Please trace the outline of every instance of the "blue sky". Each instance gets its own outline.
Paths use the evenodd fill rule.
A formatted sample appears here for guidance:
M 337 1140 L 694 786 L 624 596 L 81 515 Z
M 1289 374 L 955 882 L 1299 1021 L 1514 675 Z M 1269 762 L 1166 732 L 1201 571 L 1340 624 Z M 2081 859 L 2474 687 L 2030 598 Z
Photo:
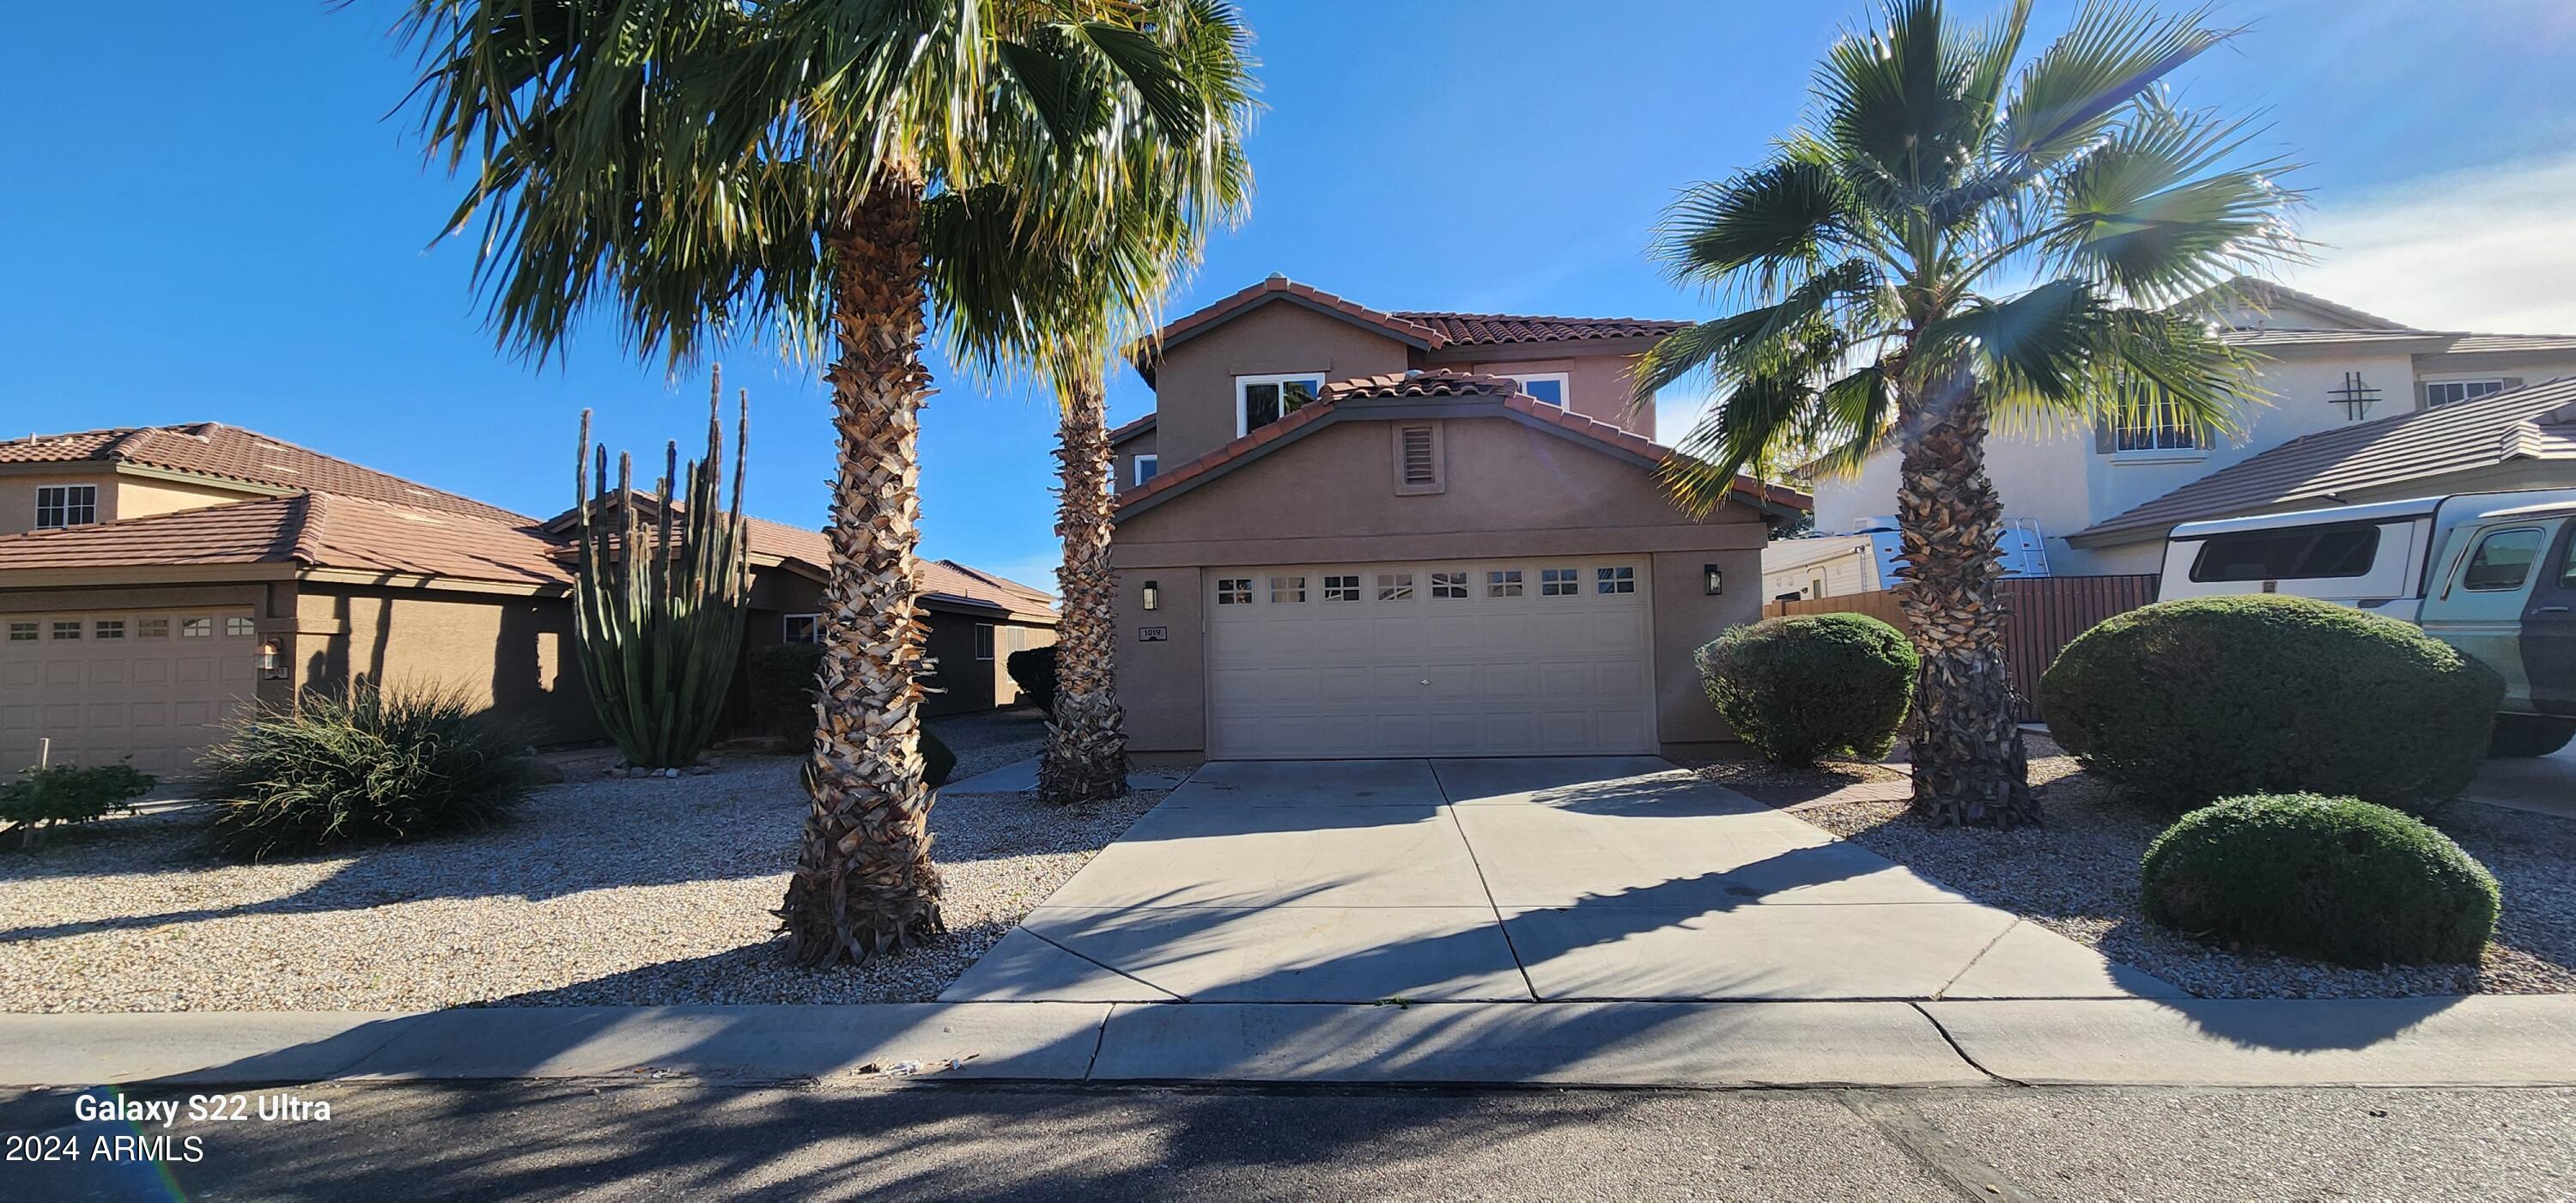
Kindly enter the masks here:
M 457 189 L 424 163 L 407 119 L 388 117 L 411 83 L 413 64 L 386 36 L 398 4 L 152 2 L 119 6 L 112 34 L 86 5 L 40 5 L 16 14 L 0 56 L 0 245 L 13 285 L 0 295 L 0 432 L 19 434 L 214 418 L 533 514 L 566 506 L 578 410 L 594 406 L 603 438 L 645 454 L 698 429 L 706 369 L 639 364 L 605 333 L 576 340 L 564 362 L 540 370 L 494 351 L 468 291 L 472 245 L 437 239 Z M 1656 212 L 1677 187 L 1745 165 L 1800 116 L 1808 67 L 1862 4 L 1465 2 L 1250 0 L 1267 106 L 1251 148 L 1260 189 L 1248 224 L 1218 236 L 1175 314 L 1277 271 L 1379 307 L 1688 317 L 1704 310 L 1663 282 L 1641 252 Z M 2576 9 L 2559 1 L 2302 0 L 2218 5 L 2218 20 L 2252 28 L 2178 78 L 2186 102 L 2268 110 L 2273 147 L 2311 165 L 2292 178 L 2315 194 L 2307 232 L 2338 246 L 2291 281 L 2398 318 L 2437 327 L 2576 333 L 2576 205 L 2576 101 L 2563 86 L 2576 55 Z M 1043 396 L 978 390 L 933 357 L 941 388 L 924 417 L 924 549 L 1050 586 L 1052 409 Z M 819 523 L 832 467 L 826 400 L 812 370 L 748 345 L 724 353 L 728 379 L 753 394 L 752 511 L 783 522 Z M 1118 421 L 1150 409 L 1151 391 L 1123 369 L 1111 395 Z M 2074 6 L 2042 0 L 2038 34 L 2062 27 Z

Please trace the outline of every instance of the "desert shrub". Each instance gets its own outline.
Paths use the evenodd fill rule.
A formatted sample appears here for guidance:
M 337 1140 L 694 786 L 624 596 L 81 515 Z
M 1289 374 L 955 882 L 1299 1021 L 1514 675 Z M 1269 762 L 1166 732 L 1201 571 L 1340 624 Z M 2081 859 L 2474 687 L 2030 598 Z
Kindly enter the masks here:
M 1009 676 L 1037 707 L 1051 714 L 1057 689 L 1057 649 L 1053 645 L 1010 653 L 1005 666 Z
M 2493 933 L 2501 903 L 2497 884 L 2487 870 L 2443 833 L 2402 812 L 2347 797 L 2285 794 L 2230 798 L 2186 815 L 2150 845 L 2141 866 L 2143 905 L 2149 919 L 2190 936 L 2220 942 L 2242 942 L 2363 968 L 2387 963 L 2474 962 Z
M 2505 685 L 2493 671 L 2408 624 L 2320 601 L 2279 595 L 2245 595 L 2166 601 L 2113 617 L 2074 639 L 2041 679 L 2040 705 L 2053 737 L 2089 770 L 2150 801 L 2185 810 L 2233 794 L 2304 791 L 2343 795 L 2419 813 L 2458 795 L 2480 766 Z
M 525 734 L 447 691 L 385 691 L 363 687 L 345 698 L 309 693 L 291 708 L 265 708 L 238 722 L 206 755 L 207 790 L 217 809 L 210 837 L 219 852 L 251 860 L 317 851 L 348 843 L 401 840 L 489 826 L 504 819 L 525 797 L 540 777 Z
M 57 765 L 28 769 L 21 778 L 0 788 L 0 834 L 16 833 L 23 848 L 39 845 L 47 828 L 84 824 L 132 810 L 132 801 L 153 789 L 157 779 L 123 762 L 96 766 Z
M 1777 618 L 1738 627 L 1698 650 L 1696 661 L 1707 696 L 1730 726 L 1765 758 L 1780 764 L 1806 765 L 1834 755 L 1872 760 L 1886 756 L 1908 711 L 1919 659 L 1904 635 L 1884 622 L 1860 614 L 1838 613 Z
M 787 737 L 811 736 L 815 722 L 812 707 L 817 665 L 824 651 L 819 643 L 783 643 L 750 647 L 743 654 L 747 706 L 751 723 L 760 734 Z

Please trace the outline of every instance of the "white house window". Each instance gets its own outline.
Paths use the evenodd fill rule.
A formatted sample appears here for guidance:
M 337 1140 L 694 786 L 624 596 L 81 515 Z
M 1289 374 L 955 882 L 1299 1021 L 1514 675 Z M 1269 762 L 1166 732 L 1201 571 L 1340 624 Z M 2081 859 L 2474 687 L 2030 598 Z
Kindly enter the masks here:
M 1361 600 L 1361 576 L 1354 575 L 1328 575 L 1324 577 L 1324 600 L 1330 602 L 1355 602 Z
M 1519 381 L 1523 392 L 1535 400 L 1562 408 L 1567 404 L 1570 394 L 1570 376 L 1566 373 L 1532 373 L 1528 374 L 1514 374 L 1514 378 Z
M 255 633 L 255 621 L 250 617 L 234 616 L 226 618 L 225 633 L 229 636 L 248 636 Z
M 819 642 L 819 614 L 782 614 L 781 642 L 791 644 L 810 644 Z
M 1220 605 L 1248 605 L 1252 603 L 1252 578 L 1219 578 L 1216 583 L 1217 592 L 1216 603 Z
M 1497 570 L 1487 572 L 1486 596 L 1491 597 L 1518 597 L 1523 595 L 1523 579 L 1521 570 Z
M 1306 600 L 1306 578 L 1302 576 L 1289 577 L 1269 577 L 1269 601 L 1273 604 L 1303 604 Z
M 974 629 L 975 659 L 979 661 L 992 661 L 995 657 L 995 627 L 990 624 L 977 624 Z
M 1601 594 L 1631 594 L 1635 592 L 1634 570 L 1632 566 L 1596 568 L 1596 591 Z
M 1567 567 L 1541 569 L 1542 596 L 1569 596 L 1579 594 L 1579 574 L 1577 569 Z
M 68 485 L 64 486 L 40 486 L 36 491 L 34 525 L 35 529 L 55 529 L 97 523 L 96 485 Z
M 1273 423 L 1316 399 L 1323 385 L 1323 375 L 1319 371 L 1281 374 L 1240 376 L 1235 378 L 1237 401 L 1237 436 L 1241 437 L 1260 427 Z
M 2184 421 L 2181 405 L 2159 388 L 2152 399 L 2119 415 L 2113 431 L 2112 449 L 2119 453 L 2144 453 L 2190 451 L 2199 449 L 2198 432 Z
M 2428 407 L 2438 407 L 2499 393 L 2505 390 L 2505 380 L 2498 379 L 2429 381 L 2425 385 Z
M 1410 573 L 1377 574 L 1377 601 L 1411 600 L 1415 595 L 1414 576 Z
M 1134 457 L 1132 473 L 1132 485 L 1141 486 L 1158 474 L 1159 468 L 1158 454 L 1140 454 Z

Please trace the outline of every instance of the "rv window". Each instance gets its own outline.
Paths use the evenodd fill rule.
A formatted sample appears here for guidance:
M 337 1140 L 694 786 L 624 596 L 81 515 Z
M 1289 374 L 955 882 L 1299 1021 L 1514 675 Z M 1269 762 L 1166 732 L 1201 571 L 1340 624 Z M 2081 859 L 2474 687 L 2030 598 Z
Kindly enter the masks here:
M 2498 591 L 2520 589 L 2538 553 L 2544 532 L 2538 528 L 2516 528 L 2487 534 L 2480 542 L 2461 578 L 2462 587 L 2472 591 Z
M 2206 539 L 2189 575 L 2194 582 L 2232 582 L 2268 580 L 2353 578 L 2367 575 L 2374 563 L 2380 530 L 2374 525 L 2277 529 L 2221 534 Z

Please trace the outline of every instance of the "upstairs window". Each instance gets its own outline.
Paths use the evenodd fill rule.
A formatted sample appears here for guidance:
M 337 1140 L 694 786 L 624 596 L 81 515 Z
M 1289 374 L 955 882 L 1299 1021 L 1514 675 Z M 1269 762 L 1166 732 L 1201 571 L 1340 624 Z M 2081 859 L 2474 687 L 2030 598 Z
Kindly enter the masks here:
M 1568 373 L 1554 373 L 1513 374 L 1513 378 L 1519 381 L 1522 391 L 1537 401 L 1562 408 L 1568 403 L 1570 392 L 1570 378 Z
M 1237 438 L 1277 421 L 1316 399 L 1323 385 L 1323 375 L 1319 371 L 1280 374 L 1239 376 L 1235 378 L 1237 409 Z
M 2424 384 L 2428 407 L 2440 407 L 2503 392 L 2507 385 L 2502 378 L 2477 380 L 2428 381 Z
M 97 522 L 97 490 L 95 485 L 64 485 L 37 487 L 34 520 L 34 529 L 57 529 Z
M 2198 432 L 2184 421 L 2180 405 L 2159 387 L 2150 399 L 2121 413 L 2113 425 L 2111 448 L 2115 453 L 2130 454 L 2194 451 L 2202 447 Z
M 1154 454 L 1139 454 L 1133 458 L 1132 486 L 1141 486 L 1155 477 L 1159 471 L 1159 457 Z

